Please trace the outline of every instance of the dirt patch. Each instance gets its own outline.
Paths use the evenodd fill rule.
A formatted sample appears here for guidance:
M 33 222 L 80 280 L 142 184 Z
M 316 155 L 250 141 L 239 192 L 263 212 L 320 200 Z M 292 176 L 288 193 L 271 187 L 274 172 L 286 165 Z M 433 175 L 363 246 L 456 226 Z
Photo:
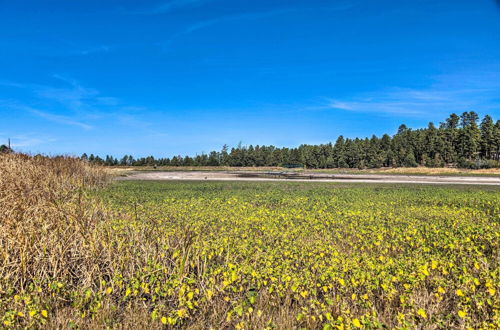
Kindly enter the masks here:
M 338 174 L 316 173 L 280 172 L 272 171 L 268 172 L 258 171 L 239 171 L 235 172 L 227 171 L 222 171 L 218 172 L 212 171 L 156 171 L 152 172 L 132 172 L 117 178 L 117 180 L 201 180 L 224 181 L 302 181 L 335 182 L 398 183 L 427 184 L 455 184 L 478 185 L 500 185 L 500 177 L 450 176 L 401 175 L 377 174 Z
M 240 167 L 218 166 L 183 166 L 179 167 L 171 166 L 160 166 L 156 167 L 150 166 L 114 166 L 105 168 L 112 174 L 125 175 L 135 172 L 151 171 L 158 172 L 237 172 L 289 172 L 305 174 L 315 173 L 326 174 L 380 174 L 403 175 L 418 175 L 441 176 L 483 176 L 500 177 L 500 169 L 481 169 L 477 170 L 453 168 L 430 168 L 426 167 L 406 168 L 387 168 L 365 169 L 342 168 L 322 169 L 304 169 L 302 168 L 288 169 L 281 167 Z

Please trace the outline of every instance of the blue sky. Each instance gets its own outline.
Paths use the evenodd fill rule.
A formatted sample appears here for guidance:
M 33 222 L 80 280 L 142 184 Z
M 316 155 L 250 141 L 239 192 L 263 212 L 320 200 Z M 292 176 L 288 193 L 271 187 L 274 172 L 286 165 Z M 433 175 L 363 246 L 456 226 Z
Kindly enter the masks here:
M 450 113 L 470 110 L 500 118 L 500 5 L 494 0 L 400 0 L 396 1 L 342 0 L 337 1 L 283 0 L 224 1 L 220 0 L 96 1 L 0 1 L 0 144 L 10 137 L 18 150 L 51 154 L 80 154 L 84 152 L 105 155 L 168 156 L 199 153 L 221 148 L 222 144 L 260 144 L 286 146 L 334 141 L 339 134 L 349 137 L 393 134 L 400 123 L 422 128 L 430 121 L 438 123 Z

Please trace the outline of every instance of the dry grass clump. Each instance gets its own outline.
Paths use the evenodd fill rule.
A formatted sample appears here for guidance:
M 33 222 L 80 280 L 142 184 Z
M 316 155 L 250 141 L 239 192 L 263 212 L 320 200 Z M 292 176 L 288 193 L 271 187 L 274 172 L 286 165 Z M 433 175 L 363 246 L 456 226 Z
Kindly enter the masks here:
M 97 257 L 88 245 L 89 231 L 103 216 L 98 208 L 85 201 L 85 190 L 98 186 L 105 182 L 106 176 L 102 170 L 88 165 L 74 158 L 64 157 L 51 158 L 39 156 L 35 157 L 18 154 L 10 154 L 0 156 L 0 226 L 1 272 L 3 281 L 22 289 L 35 278 L 47 278 L 71 280 L 80 280 L 83 274 L 91 274 L 92 262 Z
M 103 213 L 99 205 L 87 199 L 88 190 L 100 186 L 106 182 L 107 176 L 103 170 L 71 157 L 57 157 L 31 156 L 20 154 L 2 154 L 0 158 L 0 295 L 0 311 L 5 308 L 4 312 L 9 312 L 6 299 L 14 294 L 18 297 L 28 290 L 33 291 L 35 287 L 39 289 L 49 281 L 57 287 L 61 283 L 76 283 L 89 285 L 93 280 L 94 275 L 105 272 L 103 253 L 101 248 L 92 237 L 95 233 L 94 229 L 103 218 Z M 10 321 L 5 321 L 3 325 L 8 325 Z

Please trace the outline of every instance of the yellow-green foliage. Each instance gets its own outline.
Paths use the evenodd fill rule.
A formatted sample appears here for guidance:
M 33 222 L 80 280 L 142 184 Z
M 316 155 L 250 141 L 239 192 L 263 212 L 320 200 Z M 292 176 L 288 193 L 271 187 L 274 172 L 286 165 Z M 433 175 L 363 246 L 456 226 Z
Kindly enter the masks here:
M 458 327 L 493 328 L 500 326 L 499 286 L 500 190 L 493 188 L 467 188 L 424 186 L 354 185 L 310 183 L 150 182 L 118 182 L 86 199 L 94 205 L 103 203 L 101 215 L 105 220 L 88 225 L 87 234 L 79 249 L 91 249 L 92 253 L 82 253 L 80 273 L 37 273 L 21 282 L 13 276 L 3 279 L 0 295 L 0 304 L 4 325 L 89 326 L 231 328 L 321 328 L 325 329 L 394 327 L 399 328 L 454 328 Z M 57 247 L 45 245 L 46 253 Z M 11 251 L 2 249 L 3 259 Z M 64 223 L 52 230 L 64 230 Z M 48 227 L 52 221 L 48 217 L 45 222 Z
M 480 189 L 421 187 L 318 185 L 290 183 L 190 183 L 141 183 L 116 184 L 105 196 L 114 200 L 114 207 L 126 216 L 115 222 L 115 229 L 125 234 L 119 244 L 129 244 L 130 257 L 139 255 L 150 262 L 143 270 L 137 269 L 134 281 L 128 279 L 113 287 L 115 295 L 131 300 L 141 296 L 151 302 L 153 316 L 169 324 L 189 325 L 193 322 L 204 326 L 269 327 L 287 328 L 294 327 L 320 328 L 351 327 L 397 327 L 434 326 L 447 328 L 460 326 L 489 327 L 499 326 L 498 286 L 499 282 L 498 253 L 500 209 L 500 191 L 484 191 Z M 139 233 L 155 246 L 139 252 L 138 242 L 128 238 Z

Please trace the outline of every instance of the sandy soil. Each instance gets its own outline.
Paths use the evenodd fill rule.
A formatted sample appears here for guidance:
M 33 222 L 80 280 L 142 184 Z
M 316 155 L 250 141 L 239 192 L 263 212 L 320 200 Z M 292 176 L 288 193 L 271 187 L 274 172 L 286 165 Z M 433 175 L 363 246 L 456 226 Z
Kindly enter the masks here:
M 266 172 L 258 171 L 235 172 L 227 171 L 218 172 L 210 171 L 170 171 L 166 172 L 158 171 L 152 172 L 130 172 L 126 176 L 118 177 L 117 180 L 201 180 L 224 181 L 304 181 L 327 182 L 395 183 L 432 184 L 454 184 L 477 185 L 496 185 L 500 186 L 500 177 L 450 176 L 401 175 L 375 174 L 336 174 L 314 173 L 281 172 L 275 171 Z

